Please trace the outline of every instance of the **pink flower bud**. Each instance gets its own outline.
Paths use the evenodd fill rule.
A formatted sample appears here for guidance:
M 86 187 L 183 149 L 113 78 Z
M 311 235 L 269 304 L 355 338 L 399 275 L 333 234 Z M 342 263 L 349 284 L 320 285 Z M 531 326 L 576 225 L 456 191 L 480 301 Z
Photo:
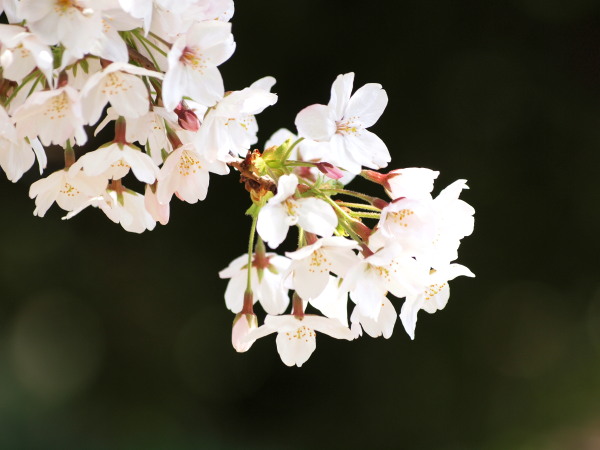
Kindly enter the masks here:
M 191 131 L 195 132 L 199 130 L 200 122 L 196 114 L 190 109 L 181 101 L 177 106 L 174 111 L 178 117 L 178 124 L 185 130 Z
M 330 163 L 326 162 L 320 162 L 315 165 L 320 171 L 328 177 L 336 180 L 341 179 L 344 175 L 341 170 Z
M 255 314 L 246 314 L 240 313 L 236 315 L 233 323 L 232 332 L 232 345 L 237 352 L 247 352 L 254 342 L 254 340 L 245 339 L 250 332 L 258 327 L 258 322 Z

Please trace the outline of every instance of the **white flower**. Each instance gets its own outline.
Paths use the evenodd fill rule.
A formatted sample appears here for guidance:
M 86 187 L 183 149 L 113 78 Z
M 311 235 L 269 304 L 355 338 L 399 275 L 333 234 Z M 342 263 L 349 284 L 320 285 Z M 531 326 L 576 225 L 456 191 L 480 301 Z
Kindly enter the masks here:
M 14 182 L 18 181 L 25 172 L 30 169 L 35 160 L 35 156 L 31 146 L 23 139 L 19 139 L 16 130 L 12 124 L 10 118 L 5 110 L 0 105 L 0 165 L 5 172 L 8 179 Z M 40 174 L 42 168 L 40 164 Z
M 458 249 L 461 239 L 472 234 L 474 227 L 474 208 L 462 200 L 458 198 L 463 189 L 467 189 L 466 180 L 457 180 L 441 191 L 432 203 L 433 208 L 436 218 L 436 229 L 431 252 L 428 256 L 431 266 L 435 268 L 442 268 L 450 262 L 458 259 Z
M 92 0 L 21 0 L 18 10 L 19 16 L 26 20 L 28 28 L 48 45 L 63 44 L 75 58 L 81 58 L 93 47 L 102 34 L 102 18 L 100 10 L 92 7 Z
M 402 197 L 406 197 L 418 200 L 431 200 L 431 193 L 433 189 L 434 181 L 438 176 L 440 172 L 424 168 L 407 168 L 403 169 L 398 169 L 390 171 L 385 177 L 386 182 L 384 186 L 392 199 L 396 199 Z
M 436 225 L 436 216 L 433 210 L 432 201 L 421 201 L 408 198 L 401 198 L 394 201 L 382 209 L 378 227 L 386 238 L 391 239 L 402 246 L 404 250 L 414 256 L 422 255 L 429 251 L 435 237 Z
M 51 50 L 47 45 L 40 41 L 38 37 L 31 33 L 27 32 L 26 28 L 14 25 L 10 25 L 0 24 L 0 41 L 2 44 L 2 50 L 0 56 L 0 60 L 3 70 L 2 76 L 7 79 L 19 82 L 36 67 L 44 74 L 48 82 L 53 86 L 53 79 L 52 75 L 53 65 L 53 56 Z
M 300 297 L 305 300 L 311 300 L 317 298 L 327 286 L 330 278 L 329 273 L 333 272 L 341 278 L 345 276 L 350 267 L 356 263 L 358 258 L 352 249 L 358 249 L 356 242 L 339 236 L 332 236 L 317 240 L 314 244 L 305 246 L 293 252 L 287 252 L 286 256 L 293 260 L 288 271 L 292 274 L 292 281 L 294 288 Z
M 309 358 L 316 348 L 316 332 L 321 332 L 337 339 L 353 340 L 354 336 L 350 329 L 341 324 L 338 320 L 314 315 L 305 315 L 298 317 L 291 315 L 276 316 L 268 315 L 265 319 L 264 325 L 247 334 L 246 341 L 251 342 L 277 331 L 276 343 L 278 352 L 283 362 L 288 366 L 296 366 L 301 367 Z
M 116 143 L 112 143 L 93 151 L 85 154 L 71 166 L 70 171 L 76 172 L 82 169 L 89 176 L 95 176 L 102 175 L 109 179 L 119 179 L 126 175 L 130 168 L 138 180 L 150 184 L 154 183 L 158 174 L 159 170 L 150 157 L 135 147 L 127 144 L 123 145 Z
M 105 190 L 108 181 L 103 177 L 89 177 L 81 172 L 70 174 L 66 169 L 54 172 L 47 177 L 39 180 L 32 184 L 29 191 L 30 198 L 35 198 L 36 207 L 34 211 L 34 215 L 42 217 L 55 201 L 63 210 L 70 211 L 77 210 L 89 201 L 90 199 L 99 195 Z
M 38 136 L 44 147 L 53 144 L 64 146 L 67 140 L 74 137 L 77 144 L 82 146 L 87 140 L 87 136 L 83 127 L 84 123 L 82 116 L 79 93 L 68 85 L 58 89 L 33 93 L 21 106 L 14 111 L 13 117 L 19 136 L 32 138 Z
M 257 232 L 268 244 L 272 248 L 276 248 L 286 238 L 289 227 L 297 224 L 305 230 L 325 237 L 331 236 L 337 225 L 337 217 L 331 206 L 324 201 L 313 197 L 303 198 L 293 198 L 299 181 L 294 174 L 281 176 L 279 180 L 277 194 L 269 200 L 259 213 L 257 225 Z
M 196 147 L 203 150 L 208 159 L 226 161 L 230 160 L 229 152 L 232 152 L 240 156 L 244 156 L 251 145 L 256 144 L 258 127 L 254 116 L 260 113 L 267 107 L 276 103 L 277 95 L 270 92 L 271 87 L 275 84 L 275 79 L 271 77 L 265 77 L 255 82 L 251 86 L 240 91 L 231 92 L 208 111 L 194 141 Z
M 288 290 L 284 285 L 283 275 L 286 271 L 290 262 L 288 258 L 272 253 L 266 253 L 264 258 L 253 257 L 251 280 L 254 297 L 254 302 L 259 301 L 264 310 L 269 314 L 281 314 L 287 307 L 289 303 Z M 228 267 L 219 272 L 219 277 L 223 279 L 230 279 L 225 292 L 225 300 L 227 308 L 236 314 L 242 310 L 248 275 L 247 271 L 248 255 L 244 254 L 231 262 Z
M 384 168 L 391 159 L 388 149 L 381 139 L 374 134 L 367 130 L 378 120 L 386 106 L 388 99 L 386 93 L 379 84 L 370 83 L 362 87 L 351 96 L 354 74 L 350 73 L 343 75 L 339 75 L 332 86 L 329 105 L 313 105 L 306 108 L 297 115 L 295 123 L 300 136 L 319 142 L 328 142 L 328 146 L 323 147 L 322 160 L 333 163 L 353 173 L 358 174 L 363 166 L 374 168 Z
M 407 296 L 405 301 L 401 309 L 400 317 L 406 331 L 413 340 L 418 312 L 422 309 L 431 314 L 445 307 L 449 298 L 450 291 L 448 282 L 459 276 L 465 276 L 474 277 L 475 275 L 466 267 L 459 264 L 451 264 L 439 270 L 432 270 L 429 276 L 427 285 L 424 290 L 416 294 Z
M 169 203 L 173 194 L 176 193 L 180 199 L 189 203 L 195 203 L 206 198 L 209 182 L 209 171 L 221 175 L 229 173 L 228 166 L 224 163 L 217 161 L 210 163 L 204 157 L 197 153 L 192 145 L 186 144 L 173 151 L 166 160 L 163 165 L 158 176 L 158 181 L 157 196 L 160 203 L 164 204 Z
M 156 224 L 155 221 L 145 208 L 144 196 L 129 190 L 124 190 L 119 193 L 113 190 L 109 190 L 110 202 L 104 201 L 100 201 L 98 205 L 104 212 L 110 220 L 121 225 L 126 231 L 137 233 L 141 233 L 147 230 L 153 230 Z
M 219 20 L 225 22 L 229 21 L 233 14 L 233 0 L 157 0 L 152 19 L 151 31 L 172 43 L 176 39 L 177 35 L 185 33 L 194 23 L 211 20 Z
M 403 252 L 401 247 L 391 243 L 365 258 L 349 270 L 344 279 L 343 287 L 350 292 L 350 297 L 356 304 L 361 315 L 376 321 L 380 313 L 388 292 L 399 298 L 404 297 L 409 294 L 415 294 L 425 285 L 428 268 Z
M 86 122 L 90 124 L 96 123 L 100 117 L 104 108 L 109 101 L 112 106 L 115 114 L 128 118 L 135 118 L 145 115 L 149 110 L 149 93 L 140 76 L 149 76 L 161 79 L 162 74 L 125 63 L 116 62 L 109 65 L 101 71 L 92 75 L 87 81 L 81 92 L 83 111 Z
M 169 67 L 163 83 L 163 101 L 166 109 L 173 110 L 185 95 L 206 106 L 213 106 L 224 94 L 223 80 L 217 66 L 226 61 L 234 53 L 235 45 L 231 31 L 231 24 L 215 21 L 211 22 L 200 22 L 191 27 L 186 34 L 181 36 L 174 42 L 168 55 Z
M 391 337 L 395 323 L 397 319 L 397 313 L 389 299 L 385 298 L 380 299 L 382 301 L 380 310 L 376 318 L 369 317 L 361 312 L 360 308 L 356 306 L 353 311 L 350 319 L 352 324 L 351 328 L 356 337 L 362 335 L 361 327 L 370 336 L 375 338 L 383 335 L 384 338 L 388 339 Z

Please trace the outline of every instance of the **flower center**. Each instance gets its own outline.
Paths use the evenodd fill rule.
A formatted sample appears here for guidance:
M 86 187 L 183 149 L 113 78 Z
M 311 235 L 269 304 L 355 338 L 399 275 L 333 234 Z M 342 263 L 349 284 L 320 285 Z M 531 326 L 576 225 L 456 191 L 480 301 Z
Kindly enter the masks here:
M 76 188 L 67 182 L 65 182 L 63 188 L 59 191 L 60 193 L 69 197 L 74 197 L 81 193 L 80 192 L 80 191 Z
M 340 121 L 336 122 L 336 133 L 344 135 L 355 134 L 359 134 L 361 127 L 357 120 L 359 118 L 355 116 L 349 118 L 349 119 L 345 121 Z
M 390 213 L 388 216 L 392 221 L 394 223 L 402 227 L 406 228 L 409 226 L 406 222 L 410 216 L 414 215 L 414 211 L 407 209 L 402 209 L 402 210 L 395 212 Z
M 429 300 L 441 292 L 447 285 L 447 283 L 444 283 L 440 284 L 433 284 L 428 287 L 424 292 L 425 298 L 425 300 Z
M 180 175 L 185 176 L 197 173 L 198 170 L 202 168 L 200 161 L 194 156 L 194 154 L 186 150 L 182 154 L 180 158 L 178 167 Z
M 118 72 L 114 72 L 107 75 L 104 80 L 103 87 L 101 92 L 106 95 L 116 95 L 122 92 L 125 92 L 131 88 L 131 86 Z
M 313 252 L 309 264 L 309 272 L 314 272 L 318 271 L 322 273 L 323 272 L 328 272 L 331 265 L 331 263 L 326 257 L 321 250 L 316 250 L 318 251 Z
M 299 326 L 295 332 L 286 332 L 285 334 L 290 342 L 292 339 L 303 340 L 306 342 L 309 342 L 310 338 L 314 338 L 316 336 L 315 332 L 311 329 L 305 326 Z
M 179 60 L 185 65 L 189 66 L 193 69 L 202 73 L 203 73 L 207 66 L 206 64 L 208 60 L 202 56 L 198 49 L 194 47 L 190 47 L 186 46 L 183 50 Z
M 59 119 L 63 119 L 66 115 L 66 111 L 69 106 L 69 100 L 67 95 L 64 91 L 62 93 L 52 98 L 47 105 L 44 114 L 46 116 L 51 120 Z

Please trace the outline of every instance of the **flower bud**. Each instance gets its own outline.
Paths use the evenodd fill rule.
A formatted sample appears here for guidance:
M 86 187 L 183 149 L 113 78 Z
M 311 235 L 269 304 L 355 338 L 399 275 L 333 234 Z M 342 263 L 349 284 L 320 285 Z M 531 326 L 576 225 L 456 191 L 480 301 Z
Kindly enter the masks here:
M 250 313 L 240 313 L 236 315 L 233 323 L 232 332 L 232 345 L 237 352 L 246 352 L 251 347 L 255 340 L 251 340 L 245 339 L 250 332 L 258 327 L 257 315 Z
M 177 106 L 174 111 L 178 117 L 178 122 L 179 126 L 185 130 L 195 132 L 199 130 L 200 126 L 200 122 L 196 114 L 190 109 L 181 101 Z

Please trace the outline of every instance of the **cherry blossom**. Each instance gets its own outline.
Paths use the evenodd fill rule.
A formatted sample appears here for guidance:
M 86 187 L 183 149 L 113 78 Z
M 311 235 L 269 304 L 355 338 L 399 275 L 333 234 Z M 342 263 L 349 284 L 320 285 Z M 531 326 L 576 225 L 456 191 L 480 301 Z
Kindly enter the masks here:
M 273 316 L 269 314 L 265 319 L 264 325 L 248 333 L 245 341 L 253 341 L 273 333 L 277 333 L 276 343 L 278 352 L 283 362 L 288 366 L 296 366 L 301 367 L 309 358 L 316 348 L 316 332 L 321 332 L 337 339 L 353 340 L 354 336 L 350 329 L 343 325 L 338 320 L 314 315 L 304 315 L 299 317 L 292 315 Z
M 356 263 L 357 257 L 353 250 L 359 248 L 355 241 L 336 236 L 332 236 L 317 240 L 314 244 L 302 247 L 294 252 L 287 252 L 286 256 L 293 260 L 289 270 L 292 275 L 293 286 L 300 297 L 306 300 L 310 300 L 318 297 L 326 287 L 330 278 L 328 273 L 332 272 L 340 277 L 344 277 L 348 270 Z
M 131 169 L 138 180 L 147 183 L 154 183 L 158 174 L 159 170 L 150 157 L 132 145 L 124 145 L 116 143 L 112 143 L 82 156 L 76 163 L 71 166 L 70 171 L 73 172 L 83 170 L 87 176 L 95 176 L 102 175 L 109 179 L 119 179 L 126 175 Z
M 324 152 L 323 160 L 336 164 L 353 173 L 358 174 L 363 166 L 373 168 L 381 168 L 386 166 L 391 159 L 388 149 L 381 139 L 367 129 L 377 122 L 386 106 L 388 98 L 386 93 L 379 84 L 371 83 L 365 85 L 351 95 L 354 78 L 354 73 L 349 73 L 338 76 L 332 86 L 329 105 L 312 105 L 302 110 L 296 117 L 296 126 L 300 136 L 319 142 L 328 142 L 327 153 Z
M 29 191 L 29 196 L 35 199 L 36 207 L 33 214 L 42 218 L 54 202 L 65 211 L 72 211 L 78 209 L 88 202 L 91 198 L 96 197 L 102 193 L 106 188 L 107 182 L 104 177 L 91 177 L 87 176 L 81 172 L 71 174 L 67 169 L 54 172 L 47 177 L 39 180 L 32 184 Z
M 298 180 L 295 174 L 280 176 L 277 194 L 269 200 L 267 204 L 262 208 L 258 217 L 257 230 L 260 236 L 273 248 L 278 247 L 285 238 L 289 227 L 297 224 L 307 231 L 322 236 L 331 236 L 337 224 L 337 218 L 332 208 L 324 201 L 315 197 L 301 198 L 294 198 Z
M 174 109 L 185 95 L 206 106 L 211 106 L 224 96 L 223 80 L 217 66 L 223 63 L 233 54 L 235 47 L 230 24 L 216 21 L 195 23 L 186 34 L 179 37 L 173 44 L 168 56 L 169 68 L 165 75 L 163 86 L 163 101 L 167 109 Z
M 16 124 L 17 131 L 20 137 L 35 138 L 37 135 L 44 146 L 54 144 L 64 146 L 67 140 L 74 138 L 78 145 L 83 145 L 87 140 L 87 136 L 83 127 L 84 123 L 81 110 L 80 95 L 76 90 L 67 85 L 54 90 L 35 92 L 18 108 L 13 112 L 13 119 Z
M 205 199 L 207 194 L 209 182 L 209 172 L 215 173 L 221 175 L 229 174 L 229 167 L 224 163 L 219 161 L 209 162 L 203 156 L 198 153 L 192 145 L 186 144 L 173 151 L 169 156 L 162 167 L 158 176 L 158 182 L 157 196 L 160 203 L 165 204 L 169 203 L 174 192 L 182 200 L 192 204 Z
M 45 76 L 48 82 L 53 86 L 53 78 L 52 74 L 54 58 L 49 46 L 45 44 L 34 34 L 27 32 L 26 28 L 14 25 L 8 25 L 0 24 L 0 41 L 2 45 L 2 50 L 0 56 L 0 60 L 3 70 L 2 77 L 19 82 L 37 67 Z
M 203 148 L 208 159 L 226 161 L 232 159 L 227 155 L 231 152 L 242 157 L 250 147 L 257 142 L 256 134 L 258 130 L 254 116 L 260 113 L 267 107 L 276 103 L 277 95 L 269 92 L 276 80 L 272 77 L 266 77 L 255 82 L 251 86 L 240 91 L 232 92 L 227 95 L 208 111 L 194 141 L 195 145 L 199 148 Z
M 76 58 L 80 58 L 88 52 L 102 35 L 102 19 L 101 12 L 97 7 L 98 2 L 93 2 L 89 0 L 21 0 L 18 9 L 19 14 L 27 21 L 28 26 L 45 44 L 52 45 L 60 43 L 67 47 L 72 55 Z
M 145 115 L 149 110 L 149 104 L 148 91 L 140 76 L 163 78 L 162 74 L 125 63 L 112 63 L 103 70 L 92 75 L 81 90 L 83 111 L 87 123 L 93 124 L 98 121 L 106 104 L 110 102 L 115 114 L 128 118 L 135 118 Z
M 463 276 L 474 277 L 475 275 L 467 268 L 459 264 L 451 264 L 439 270 L 431 270 L 426 287 L 419 293 L 407 296 L 405 301 L 402 306 L 400 317 L 403 325 L 406 331 L 413 340 L 414 336 L 418 312 L 422 309 L 431 314 L 445 307 L 449 298 L 450 290 L 448 282 L 459 276 Z
M 291 262 L 288 258 L 272 253 L 266 253 L 262 259 L 254 257 L 251 272 L 251 282 L 254 293 L 254 302 L 259 301 L 264 310 L 269 314 L 277 315 L 285 311 L 289 303 L 288 289 L 284 284 L 284 276 Z M 248 275 L 247 271 L 248 255 L 244 254 L 232 261 L 229 266 L 219 272 L 219 278 L 230 279 L 225 292 L 225 301 L 227 308 L 236 314 L 242 310 L 244 296 L 247 286 Z

